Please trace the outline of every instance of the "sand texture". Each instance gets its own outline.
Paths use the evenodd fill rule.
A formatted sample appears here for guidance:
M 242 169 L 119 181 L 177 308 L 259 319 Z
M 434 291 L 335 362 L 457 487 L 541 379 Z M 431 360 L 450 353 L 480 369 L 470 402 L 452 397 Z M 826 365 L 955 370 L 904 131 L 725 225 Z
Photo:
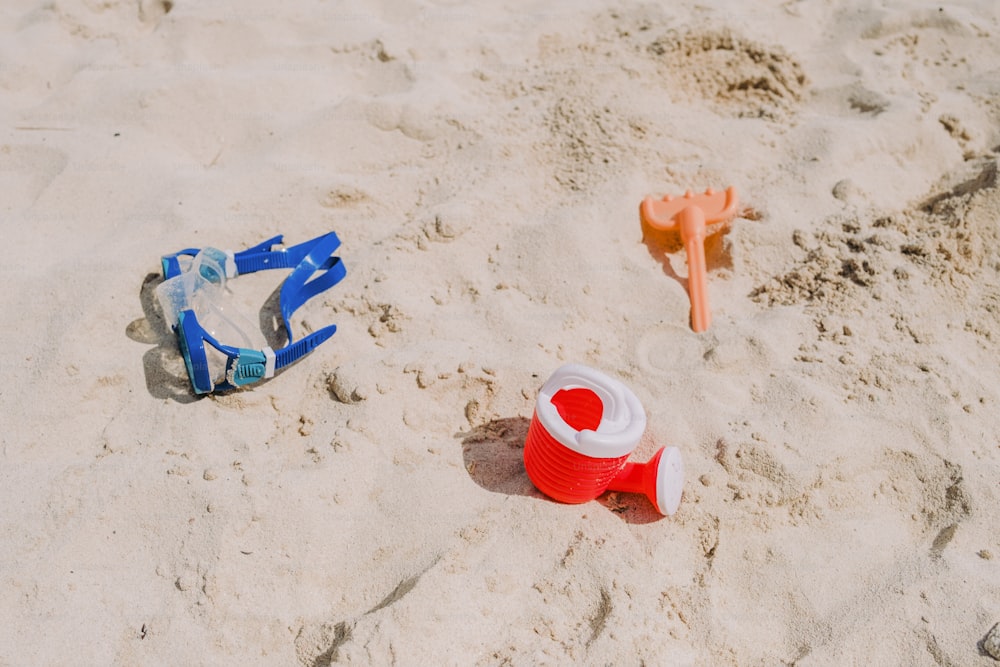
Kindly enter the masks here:
M 909 0 L 766 0 L 668 3 L 234 0 L 10 0 L 0 8 L 0 186 L 4 231 L 0 483 L 0 665 L 866 665 L 993 666 L 1000 606 L 1000 6 L 992 0 L 932 4 Z M 298 334 L 336 323 L 339 332 L 310 356 L 252 389 L 207 397 L 193 395 L 176 343 L 153 298 L 161 255 L 187 247 L 246 248 L 282 232 L 292 245 L 333 229 L 340 235 L 347 278 L 295 314 Z M 649 426 L 634 457 L 643 461 L 664 443 L 682 449 L 688 476 L 679 513 L 661 518 L 643 496 L 612 492 L 584 505 L 559 505 L 533 489 L 521 457 L 537 390 L 557 366 L 584 363 L 626 382 L 645 406 Z M 730 186 L 740 192 L 740 213 L 705 242 L 713 324 L 704 334 L 690 331 L 685 253 L 676 235 L 643 233 L 637 207 L 644 196 Z M 233 280 L 233 295 L 272 338 L 278 271 Z

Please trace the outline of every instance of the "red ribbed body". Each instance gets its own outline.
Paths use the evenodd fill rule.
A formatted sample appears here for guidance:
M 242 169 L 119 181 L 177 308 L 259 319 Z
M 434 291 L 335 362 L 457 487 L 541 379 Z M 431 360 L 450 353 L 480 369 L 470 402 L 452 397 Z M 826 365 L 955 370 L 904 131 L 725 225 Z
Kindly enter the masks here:
M 530 424 L 524 451 L 525 468 L 533 484 L 541 491 L 555 500 L 567 503 L 582 503 L 594 499 L 604 492 L 612 480 L 624 467 L 628 455 L 612 458 L 601 458 L 585 456 L 570 449 L 559 442 L 546 431 L 535 414 Z M 563 389 L 553 396 L 552 402 L 566 423 L 576 430 L 595 429 L 600 423 L 603 407 L 601 401 L 592 391 L 585 389 Z

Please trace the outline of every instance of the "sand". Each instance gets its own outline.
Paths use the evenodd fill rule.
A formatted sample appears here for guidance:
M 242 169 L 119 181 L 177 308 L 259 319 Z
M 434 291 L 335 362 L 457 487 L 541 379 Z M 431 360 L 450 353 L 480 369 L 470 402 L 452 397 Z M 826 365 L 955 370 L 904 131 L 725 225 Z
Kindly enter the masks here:
M 1000 618 L 1000 417 L 1000 183 L 1000 6 L 988 0 L 930 5 L 912 0 L 633 3 L 333 2 L 7 1 L 0 12 L 0 175 L 4 224 L 0 490 L 0 665 L 644 664 L 649 665 L 991 665 L 983 640 Z M 242 249 L 282 232 L 293 245 L 330 230 L 340 234 L 347 279 L 295 315 L 298 334 L 336 322 L 338 334 L 301 362 L 249 390 L 207 397 L 192 394 L 176 344 L 153 299 L 161 255 L 194 245 Z M 645 405 L 649 423 L 636 460 L 669 443 L 683 451 L 688 476 L 679 513 L 661 518 L 643 496 L 611 493 L 585 505 L 559 505 L 533 489 L 521 456 L 537 389 L 567 361 L 588 364 L 625 382 Z M 643 196 L 730 185 L 741 193 L 740 213 L 706 242 L 713 326 L 700 335 L 689 328 L 685 257 L 677 238 L 643 236 L 637 209 Z M 237 279 L 232 290 L 256 320 L 282 278 L 272 272 Z

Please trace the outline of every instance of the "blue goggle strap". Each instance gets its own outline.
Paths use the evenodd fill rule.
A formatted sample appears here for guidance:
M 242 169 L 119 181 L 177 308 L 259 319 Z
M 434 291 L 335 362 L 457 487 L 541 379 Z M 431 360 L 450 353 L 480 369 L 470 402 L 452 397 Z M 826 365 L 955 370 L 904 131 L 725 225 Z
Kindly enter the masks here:
M 328 269 L 337 258 L 330 257 L 340 244 L 339 239 L 333 231 L 314 239 L 291 247 L 272 251 L 273 246 L 281 244 L 284 235 L 278 235 L 257 245 L 234 254 L 236 275 L 271 269 L 286 269 L 295 268 L 319 243 L 328 248 L 333 238 L 333 247 L 328 249 L 328 255 L 324 265 L 319 268 Z M 165 280 L 174 277 L 182 273 L 178 258 L 182 256 L 194 257 L 200 252 L 200 248 L 188 248 L 183 250 L 163 256 L 160 262 Z
M 281 268 L 290 269 L 298 267 L 305 258 L 314 254 L 318 246 L 322 246 L 326 254 L 323 263 L 319 268 L 329 268 L 335 260 L 331 255 L 340 245 L 339 239 L 333 231 L 309 241 L 277 251 L 271 250 L 273 246 L 281 243 L 283 236 L 279 235 L 253 247 L 235 254 L 235 261 L 238 274 L 242 274 L 271 269 Z
M 301 306 L 310 299 L 341 281 L 346 275 L 346 269 L 339 257 L 332 256 L 340 244 L 339 238 L 332 232 L 305 243 L 288 249 L 288 252 L 304 252 L 301 258 L 282 286 L 279 297 L 280 308 L 288 339 L 288 345 L 274 352 L 276 368 L 281 368 L 290 364 L 309 353 L 317 346 L 332 336 L 336 331 L 336 325 L 330 325 L 310 334 L 295 343 L 291 327 L 291 316 Z

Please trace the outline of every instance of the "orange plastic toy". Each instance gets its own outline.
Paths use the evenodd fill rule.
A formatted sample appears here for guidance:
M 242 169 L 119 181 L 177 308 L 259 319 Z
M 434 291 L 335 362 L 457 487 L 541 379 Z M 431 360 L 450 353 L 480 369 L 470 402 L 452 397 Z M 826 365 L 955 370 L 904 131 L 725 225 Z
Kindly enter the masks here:
M 725 221 L 735 214 L 738 203 L 737 195 L 733 186 L 721 193 L 708 188 L 703 194 L 693 194 L 690 190 L 682 197 L 665 196 L 661 201 L 647 196 L 640 205 L 640 216 L 642 221 L 653 229 L 667 231 L 678 230 L 685 247 L 689 269 L 688 286 L 691 309 L 691 327 L 696 332 L 703 332 L 710 326 L 711 318 L 708 301 L 704 245 L 707 225 Z

